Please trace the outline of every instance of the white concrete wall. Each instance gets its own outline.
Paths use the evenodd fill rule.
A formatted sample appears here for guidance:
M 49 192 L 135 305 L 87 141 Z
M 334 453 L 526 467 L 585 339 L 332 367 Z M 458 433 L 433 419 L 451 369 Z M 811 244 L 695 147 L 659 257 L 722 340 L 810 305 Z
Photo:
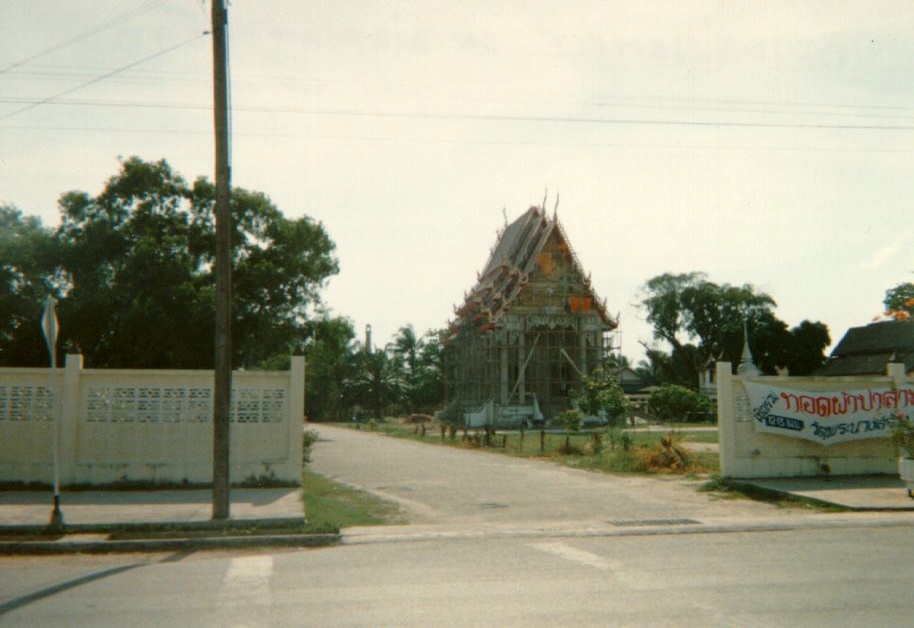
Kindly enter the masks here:
M 831 475 L 897 474 L 898 450 L 883 437 L 855 441 L 826 446 L 809 441 L 779 435 L 760 433 L 755 430 L 749 400 L 742 379 L 731 374 L 731 363 L 719 362 L 717 366 L 718 408 L 721 476 L 727 478 L 750 478 Z M 881 387 L 904 383 L 903 365 L 900 371 L 896 367 L 902 365 L 890 365 L 891 376 L 875 377 L 753 377 L 752 381 L 813 391 L 833 391 L 852 388 Z
M 98 485 L 117 482 L 210 483 L 212 479 L 212 401 L 213 371 L 96 370 L 82 369 L 82 355 L 69 355 L 65 368 L 55 374 L 58 394 L 60 482 L 64 486 L 78 484 Z M 300 484 L 305 365 L 303 357 L 295 356 L 288 372 L 233 372 L 230 480 L 235 483 L 262 477 L 293 484 Z M 50 415 L 52 382 L 49 369 L 0 369 L 0 482 L 40 482 L 50 484 L 53 477 L 52 430 L 55 424 Z

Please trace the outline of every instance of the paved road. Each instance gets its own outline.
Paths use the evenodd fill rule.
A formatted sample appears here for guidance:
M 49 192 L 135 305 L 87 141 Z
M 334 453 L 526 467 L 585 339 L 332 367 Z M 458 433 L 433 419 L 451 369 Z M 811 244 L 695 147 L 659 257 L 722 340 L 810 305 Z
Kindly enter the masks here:
M 771 505 L 742 500 L 725 499 L 696 491 L 701 481 L 670 477 L 633 477 L 603 474 L 568 468 L 546 461 L 516 458 L 482 451 L 430 445 L 352 429 L 312 424 L 321 436 L 313 451 L 311 467 L 317 472 L 398 502 L 407 511 L 411 522 L 419 524 L 449 524 L 543 522 L 604 522 L 609 521 L 778 517 L 789 513 Z
M 910 626 L 914 608 L 910 587 L 914 573 L 914 548 L 909 527 L 847 528 L 830 532 L 805 529 L 777 532 L 581 538 L 478 538 L 443 542 L 413 541 L 343 546 L 318 550 L 245 553 L 203 553 L 191 555 L 25 558 L 0 558 L 0 626 L 704 626 Z
M 572 470 L 546 463 L 427 445 L 319 425 L 323 439 L 314 450 L 315 468 L 400 501 L 423 525 L 402 527 L 399 534 L 351 532 L 343 545 L 326 549 L 112 556 L 0 557 L 0 627 L 7 626 L 471 626 L 909 626 L 914 612 L 910 584 L 914 579 L 914 552 L 909 515 L 876 513 L 829 515 L 792 512 L 742 500 L 720 500 L 694 491 L 695 484 L 676 479 L 622 478 Z M 697 525 L 648 525 L 589 533 L 585 527 L 595 522 L 683 518 L 701 520 Z M 505 533 L 513 526 L 527 526 L 522 534 Z

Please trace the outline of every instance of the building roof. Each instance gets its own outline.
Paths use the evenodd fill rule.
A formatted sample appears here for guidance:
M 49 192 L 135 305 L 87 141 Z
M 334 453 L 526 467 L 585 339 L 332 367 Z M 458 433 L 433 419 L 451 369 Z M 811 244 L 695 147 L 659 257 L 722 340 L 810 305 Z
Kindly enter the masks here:
M 829 359 L 818 372 L 819 375 L 834 376 L 874 374 L 885 375 L 887 365 L 891 362 L 904 363 L 906 373 L 914 369 L 914 321 L 905 320 L 901 321 L 886 321 L 849 329 L 832 352 Z
M 628 367 L 624 367 L 620 372 L 620 385 L 625 395 L 642 394 L 649 394 L 648 390 L 649 386 L 636 371 Z
M 532 207 L 500 232 L 483 271 L 478 275 L 476 284 L 466 296 L 464 303 L 455 311 L 460 319 L 469 314 L 486 325 L 494 325 L 510 308 L 527 283 L 532 272 L 536 269 L 538 258 L 553 234 L 557 234 L 571 258 L 575 271 L 583 279 L 586 296 L 568 301 L 571 311 L 587 311 L 594 310 L 609 329 L 614 329 L 619 324 L 607 313 L 605 302 L 600 300 L 592 289 L 589 276 L 585 274 L 557 217 L 548 217 L 542 208 Z

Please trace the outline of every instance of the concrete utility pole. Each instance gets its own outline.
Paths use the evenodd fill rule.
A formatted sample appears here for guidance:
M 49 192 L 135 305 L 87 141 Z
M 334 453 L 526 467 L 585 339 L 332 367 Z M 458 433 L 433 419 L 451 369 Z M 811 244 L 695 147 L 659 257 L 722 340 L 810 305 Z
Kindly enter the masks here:
M 223 0 L 212 0 L 212 17 L 214 88 L 215 170 L 215 234 L 216 242 L 215 277 L 215 334 L 213 418 L 213 519 L 228 519 L 230 514 L 229 436 L 232 369 L 231 360 L 231 231 L 227 56 L 226 27 L 228 18 Z

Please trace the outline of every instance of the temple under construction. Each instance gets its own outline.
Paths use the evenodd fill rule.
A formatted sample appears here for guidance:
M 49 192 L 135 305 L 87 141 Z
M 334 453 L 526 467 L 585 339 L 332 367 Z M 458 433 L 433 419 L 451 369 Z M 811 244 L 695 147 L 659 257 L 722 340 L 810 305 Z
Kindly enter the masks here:
M 539 423 L 570 407 L 572 391 L 580 388 L 583 377 L 602 365 L 609 352 L 609 336 L 619 322 L 607 313 L 606 304 L 597 297 L 555 213 L 551 219 L 541 207 L 532 207 L 519 218 L 504 227 L 478 280 L 456 311 L 445 345 L 447 404 L 438 417 L 469 426 L 504 426 Z

